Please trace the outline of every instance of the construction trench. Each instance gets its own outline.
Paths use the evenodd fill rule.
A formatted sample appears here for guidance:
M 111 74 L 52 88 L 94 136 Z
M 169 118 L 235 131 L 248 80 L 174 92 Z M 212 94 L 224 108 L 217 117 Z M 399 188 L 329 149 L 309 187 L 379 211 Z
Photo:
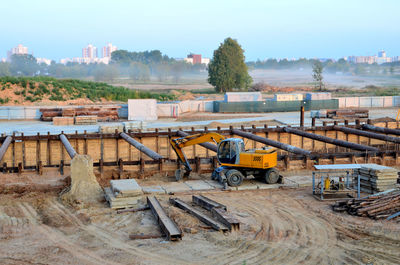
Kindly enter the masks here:
M 64 168 L 69 166 L 71 159 L 77 154 L 91 155 L 98 174 L 102 175 L 107 168 L 114 168 L 115 176 L 127 178 L 131 177 L 140 178 L 144 176 L 149 177 L 153 174 L 160 173 L 173 173 L 179 166 L 176 155 L 170 145 L 170 139 L 197 133 L 216 132 L 227 137 L 243 137 L 246 149 L 260 148 L 266 145 L 278 148 L 278 170 L 283 171 L 310 169 L 316 164 L 371 163 L 392 166 L 398 165 L 400 149 L 400 131 L 398 122 L 382 122 L 373 124 L 369 121 L 356 120 L 354 125 L 349 125 L 347 121 L 340 123 L 336 122 L 329 124 L 325 122 L 323 126 L 300 127 L 250 127 L 215 129 L 191 130 L 187 131 L 169 129 L 164 131 L 156 130 L 151 132 L 143 131 L 116 132 L 111 134 L 94 133 L 47 135 L 38 134 L 34 136 L 14 135 L 0 138 L 1 145 L 0 152 L 0 170 L 4 173 L 18 173 L 36 171 L 39 175 L 49 168 L 56 168 L 64 175 Z M 216 153 L 216 145 L 212 143 L 205 143 L 186 148 L 185 153 L 195 172 L 200 173 L 210 173 L 217 166 Z
M 264 189 L 223 191 L 222 187 L 199 190 L 189 188 L 190 183 L 211 183 L 208 175 L 217 165 L 216 144 L 208 143 L 186 147 L 184 151 L 197 175 L 195 180 L 176 182 L 169 178 L 179 166 L 176 155 L 170 145 L 170 139 L 197 133 L 216 132 L 228 137 L 238 137 L 243 139 L 247 149 L 269 146 L 278 148 L 278 169 L 285 173 L 305 171 L 310 180 L 314 164 L 336 164 L 373 163 L 390 166 L 399 166 L 400 124 L 395 122 L 356 121 L 354 123 L 342 122 L 325 123 L 321 126 L 280 127 L 256 126 L 233 128 L 206 128 L 199 130 L 169 130 L 115 132 L 111 134 L 91 133 L 77 134 L 13 135 L 0 137 L 0 175 L 3 187 L 0 197 L 0 263 L 7 264 L 245 264 L 400 264 L 400 228 L 397 223 L 360 217 L 366 212 L 375 217 L 379 212 L 368 213 L 374 201 L 351 199 L 351 204 L 341 201 L 336 202 L 336 210 L 358 211 L 360 204 L 365 205 L 357 216 L 332 211 L 331 202 L 315 200 L 310 186 L 300 186 L 259 184 Z M 115 210 L 105 199 L 85 205 L 78 200 L 72 206 L 64 200 L 66 183 L 59 189 L 27 189 L 10 192 L 5 189 L 10 184 L 19 184 L 36 179 L 30 184 L 41 185 L 72 178 L 71 163 L 76 172 L 76 160 L 87 154 L 93 159 L 93 167 L 81 167 L 96 173 L 90 177 L 105 190 L 112 186 L 111 182 L 136 181 L 142 189 L 140 195 L 121 199 L 139 200 L 131 209 Z M 186 185 L 186 190 L 158 191 L 158 186 L 178 188 Z M 388 207 L 394 205 L 395 201 L 378 206 Z M 90 197 L 85 187 L 81 192 Z

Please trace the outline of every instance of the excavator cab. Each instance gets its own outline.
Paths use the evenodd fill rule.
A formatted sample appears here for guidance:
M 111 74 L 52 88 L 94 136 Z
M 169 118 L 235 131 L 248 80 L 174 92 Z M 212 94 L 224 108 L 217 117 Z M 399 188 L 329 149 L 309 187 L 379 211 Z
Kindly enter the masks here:
M 218 148 L 217 157 L 220 164 L 239 164 L 240 162 L 240 153 L 245 151 L 245 147 L 244 143 L 242 139 L 234 138 L 229 138 L 225 140 L 224 140 L 219 143 Z

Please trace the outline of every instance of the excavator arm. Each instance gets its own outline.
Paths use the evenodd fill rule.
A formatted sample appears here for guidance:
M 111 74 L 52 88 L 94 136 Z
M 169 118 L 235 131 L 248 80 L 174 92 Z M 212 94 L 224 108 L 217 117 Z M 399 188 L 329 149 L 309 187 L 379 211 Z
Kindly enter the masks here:
M 190 146 L 207 142 L 214 142 L 217 144 L 226 138 L 224 136 L 217 133 L 211 132 L 210 133 L 202 134 L 198 134 L 190 135 L 183 137 L 175 139 L 171 139 L 170 143 L 173 149 L 176 153 L 180 162 L 184 165 L 185 169 L 185 175 L 188 176 L 192 170 L 188 161 L 185 155 L 182 150 L 182 148 L 189 146 Z

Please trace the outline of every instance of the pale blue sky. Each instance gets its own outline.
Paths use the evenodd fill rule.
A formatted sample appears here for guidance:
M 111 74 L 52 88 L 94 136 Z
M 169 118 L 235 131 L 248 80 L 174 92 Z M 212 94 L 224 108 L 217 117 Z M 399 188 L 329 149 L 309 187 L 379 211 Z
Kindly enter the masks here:
M 56 59 L 81 56 L 81 48 L 92 42 L 100 49 L 107 42 L 111 42 L 119 48 L 134 51 L 158 49 L 172 57 L 182 58 L 191 52 L 200 53 L 207 57 L 211 56 L 214 49 L 228 36 L 237 39 L 244 49 L 248 61 L 273 57 L 281 58 L 301 57 L 338 58 L 348 55 L 375 55 L 379 49 L 385 49 L 390 56 L 400 55 L 400 1 L 396 0 L 275 0 L 249 0 L 245 1 L 225 0 L 220 1 L 202 0 L 197 1 L 183 0 L 158 1 L 154 0 L 133 1 L 123 0 L 30 0 L 0 0 L 0 57 L 6 57 L 6 51 L 20 43 L 28 47 L 35 56 Z

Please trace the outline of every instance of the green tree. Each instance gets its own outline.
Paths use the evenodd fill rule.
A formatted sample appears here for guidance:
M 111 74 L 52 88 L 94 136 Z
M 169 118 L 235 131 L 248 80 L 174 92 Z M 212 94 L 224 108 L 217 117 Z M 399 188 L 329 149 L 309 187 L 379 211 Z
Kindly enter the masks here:
M 146 65 L 142 63 L 138 62 L 134 62 L 130 64 L 129 73 L 130 78 L 136 81 L 140 80 L 141 81 L 146 81 L 150 80 L 150 68 Z
M 106 65 L 100 64 L 102 65 L 98 65 L 94 71 L 94 74 L 93 74 L 95 81 L 111 81 L 119 76 L 119 72 L 117 67 L 113 65 Z
M 236 40 L 227 37 L 224 41 L 214 53 L 213 58 L 210 63 L 208 69 L 208 82 L 215 87 L 216 91 L 221 93 L 222 92 L 232 91 L 234 89 L 248 89 L 252 82 L 252 79 L 248 73 L 248 69 L 245 63 L 245 58 L 243 50 Z
M 394 67 L 392 64 L 390 67 L 390 71 L 389 69 L 391 75 L 395 74 L 394 73 Z M 1 72 L 0 70 L 0 74 L 1 76 Z
M 324 88 L 323 77 L 322 72 L 323 74 L 323 67 L 320 61 L 316 60 L 313 65 L 312 70 L 312 76 L 315 83 L 315 87 L 320 91 Z
M 0 77 L 3 76 L 9 76 L 11 75 L 9 67 L 9 63 L 1 62 L 0 63 Z
M 171 73 L 176 84 L 177 83 L 180 81 L 180 80 L 186 68 L 186 64 L 187 65 L 185 62 L 181 62 L 177 61 L 178 62 L 173 63 L 171 67 Z
M 20 55 L 16 54 L 11 55 L 11 60 L 10 69 L 12 74 L 15 75 L 33 76 L 38 70 L 39 68 L 36 58 L 29 54 L 24 54 Z

